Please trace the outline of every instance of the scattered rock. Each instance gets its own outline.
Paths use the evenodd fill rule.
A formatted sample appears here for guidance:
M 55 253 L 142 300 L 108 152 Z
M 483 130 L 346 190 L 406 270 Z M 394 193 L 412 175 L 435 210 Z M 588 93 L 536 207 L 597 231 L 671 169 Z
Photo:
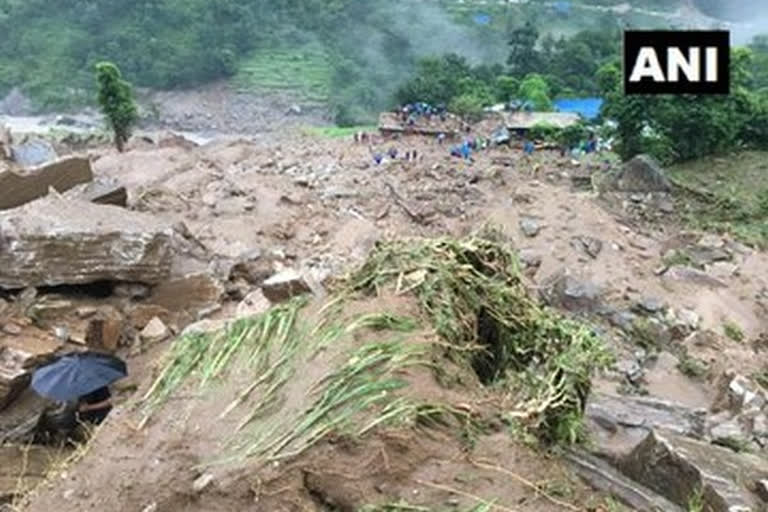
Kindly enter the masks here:
M 0 250 L 0 287 L 11 289 L 32 286 L 52 286 L 68 284 L 84 284 L 102 281 L 126 281 L 153 284 L 168 278 L 173 255 L 171 226 L 160 223 L 156 217 L 111 206 L 47 197 L 15 209 L 0 213 L 0 245 L 13 250 Z
M 194 334 L 206 334 L 220 330 L 226 327 L 227 323 L 232 320 L 222 319 L 217 320 L 205 319 L 191 324 L 184 329 L 181 334 L 183 336 Z
M 652 313 L 652 314 L 660 312 L 664 307 L 664 303 L 662 300 L 655 297 L 644 297 L 638 302 L 637 306 L 637 310 L 648 313 Z
M 219 305 L 220 300 L 225 292 L 224 286 L 216 279 L 208 273 L 197 273 L 165 282 L 155 287 L 146 302 L 163 308 L 170 312 L 179 316 L 180 322 L 185 323 L 195 320 L 201 313 Z
M 145 327 L 141 332 L 141 339 L 146 342 L 151 343 L 155 343 L 163 341 L 170 336 L 170 331 L 162 321 L 155 316 Z
M 205 473 L 199 477 L 194 481 L 192 486 L 194 492 L 198 493 L 202 492 L 213 483 L 214 477 L 209 473 Z
M 716 413 L 727 410 L 733 415 L 737 415 L 749 409 L 760 409 L 768 403 L 768 398 L 762 388 L 748 378 L 730 370 L 723 373 L 716 383 L 717 393 L 713 402 L 712 408 L 712 412 Z
M 236 314 L 237 318 L 254 316 L 267 311 L 271 305 L 269 301 L 261 290 L 255 290 L 247 295 L 237 306 Z
M 12 153 L 12 159 L 18 164 L 25 167 L 29 167 L 38 166 L 56 159 L 57 155 L 51 143 L 46 140 L 38 138 L 34 138 L 18 144 L 12 145 L 11 149 Z
M 104 178 L 100 178 L 92 182 L 75 187 L 65 193 L 64 197 L 68 199 L 92 202 L 98 204 L 110 204 L 116 206 L 123 207 L 127 207 L 128 196 L 127 189 L 119 184 L 117 180 Z
M 663 275 L 664 278 L 672 280 L 689 282 L 697 285 L 714 288 L 724 288 L 728 287 L 727 283 L 704 272 L 697 269 L 685 266 L 676 265 L 669 268 Z
M 22 172 L 16 172 L 9 170 L 0 172 L 0 210 L 15 208 L 47 195 L 51 187 L 60 192 L 64 192 L 76 186 L 94 180 L 89 160 L 85 158 L 69 157 L 51 163 Z
M 330 187 L 323 192 L 323 197 L 326 199 L 334 199 L 355 198 L 359 196 L 359 193 L 354 190 L 349 188 L 339 187 Z
M 635 510 L 649 511 L 684 512 L 689 508 L 682 508 L 672 503 L 652 490 L 624 476 L 609 464 L 602 460 L 580 450 L 570 449 L 565 453 L 564 457 L 574 471 L 594 488 L 617 497 Z
M 174 323 L 173 314 L 164 307 L 153 304 L 140 303 L 130 306 L 127 312 L 127 322 L 131 327 L 140 331 L 155 317 L 159 318 L 161 321 L 167 325 Z
M 11 322 L 3 324 L 2 331 L 7 334 L 14 336 L 18 335 L 22 332 L 22 328 L 14 323 Z
M 629 477 L 654 490 L 674 503 L 686 508 L 691 497 L 701 490 L 704 509 L 716 512 L 732 512 L 736 510 L 757 510 L 759 505 L 758 498 L 740 483 L 754 482 L 768 473 L 768 462 L 760 458 L 746 454 L 736 454 L 727 449 L 673 434 L 662 434 L 656 431 L 651 433 L 631 453 L 620 462 L 620 470 Z
M 768 502 L 768 480 L 764 479 L 760 479 L 755 483 L 756 492 L 761 499 L 765 502 Z
M 709 433 L 711 437 L 715 442 L 727 439 L 736 440 L 742 440 L 748 443 L 743 429 L 737 420 L 732 419 L 727 421 L 711 426 Z
M 699 328 L 701 318 L 696 312 L 686 308 L 678 310 L 668 310 L 665 320 L 669 326 L 671 336 L 673 340 L 680 340 L 684 339 Z
M 230 281 L 235 281 L 242 280 L 251 285 L 255 286 L 259 286 L 274 273 L 273 263 L 267 258 L 262 258 L 260 251 L 256 251 L 240 258 L 232 267 L 228 276 Z
M 675 210 L 675 206 L 674 202 L 668 199 L 663 199 L 658 202 L 657 207 L 659 211 L 665 214 L 672 214 Z
M 642 193 L 655 192 L 670 192 L 672 187 L 663 170 L 659 163 L 652 156 L 645 154 L 641 154 L 636 156 L 626 163 L 621 170 L 613 179 L 611 185 L 615 190 L 626 192 Z
M 25 366 L 24 362 L 25 356 L 18 351 L 7 347 L 0 346 L 0 412 L 4 409 L 28 386 L 31 376 Z
M 144 299 L 148 297 L 151 291 L 150 287 L 141 283 L 116 283 L 113 287 L 112 292 L 114 296 L 121 298 L 133 300 L 138 299 Z
M 110 352 L 116 351 L 121 344 L 123 332 L 123 321 L 119 316 L 102 313 L 96 318 L 90 320 L 86 331 L 85 340 L 86 345 L 90 347 Z
M 585 412 L 587 423 L 595 441 L 594 450 L 598 455 L 614 460 L 627 455 L 641 442 L 645 439 L 650 429 L 662 429 L 682 435 L 701 439 L 705 434 L 705 421 L 706 411 L 694 411 L 669 401 L 648 397 L 610 395 L 605 393 L 595 392 L 590 395 Z
M 538 219 L 531 217 L 526 216 L 521 218 L 519 224 L 521 229 L 526 236 L 531 237 L 535 237 L 540 231 L 542 227 Z
M 707 266 L 706 269 L 707 273 L 715 279 L 723 281 L 726 281 L 739 273 L 739 265 L 732 263 L 723 261 L 719 261 Z
M 533 249 L 522 249 L 518 251 L 518 257 L 520 261 L 525 267 L 532 268 L 538 268 L 542 263 L 542 258 L 541 254 L 537 251 Z
M 638 316 L 630 311 L 616 311 L 611 314 L 609 318 L 610 323 L 614 326 L 626 331 L 631 330 L 637 317 Z
M 599 308 L 603 292 L 600 287 L 589 281 L 576 278 L 565 271 L 561 271 L 546 279 L 542 289 L 542 294 L 544 299 L 549 305 L 565 309 L 572 312 L 596 312 Z
M 261 288 L 265 297 L 272 303 L 278 303 L 286 301 L 295 296 L 313 292 L 310 286 L 298 272 L 292 269 L 286 269 L 264 281 Z
M 637 360 L 633 359 L 622 359 L 615 363 L 614 369 L 630 382 L 634 384 L 638 383 L 642 379 L 644 372 L 643 368 Z
M 596 238 L 588 236 L 579 236 L 571 239 L 571 244 L 575 249 L 584 251 L 587 254 L 593 259 L 597 258 L 603 248 L 603 242 Z

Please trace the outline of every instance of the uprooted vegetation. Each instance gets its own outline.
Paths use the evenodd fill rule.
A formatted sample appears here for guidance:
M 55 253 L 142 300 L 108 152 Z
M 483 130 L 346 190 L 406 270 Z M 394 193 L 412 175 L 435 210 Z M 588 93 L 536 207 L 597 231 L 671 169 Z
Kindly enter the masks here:
M 305 298 L 297 298 L 252 318 L 239 320 L 220 333 L 187 335 L 174 342 L 160 373 L 143 398 L 144 421 L 182 388 L 187 394 L 234 379 L 239 385 L 232 401 L 219 404 L 219 419 L 236 417 L 234 431 L 216 462 L 241 462 L 252 457 L 265 463 L 299 456 L 321 440 L 332 435 L 364 436 L 377 428 L 447 427 L 465 437 L 479 431 L 486 419 L 480 409 L 451 400 L 451 389 L 462 389 L 464 398 L 486 394 L 502 411 L 503 421 L 523 428 L 546 443 L 570 443 L 579 440 L 580 422 L 592 372 L 610 363 L 609 355 L 592 330 L 539 305 L 523 284 L 514 254 L 496 238 L 478 236 L 459 241 L 446 239 L 381 244 L 374 250 L 365 264 L 337 285 L 331 299 L 320 309 Z

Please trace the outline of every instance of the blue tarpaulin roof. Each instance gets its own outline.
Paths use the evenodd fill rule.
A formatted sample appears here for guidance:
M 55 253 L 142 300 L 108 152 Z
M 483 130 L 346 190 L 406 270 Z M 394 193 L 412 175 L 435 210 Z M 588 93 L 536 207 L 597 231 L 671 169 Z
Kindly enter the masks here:
M 559 12 L 563 14 L 565 14 L 569 13 L 571 5 L 572 4 L 568 1 L 558 1 L 555 5 L 555 9 Z
M 476 13 L 473 18 L 475 22 L 476 23 L 482 25 L 487 25 L 491 22 L 491 18 L 492 19 L 490 15 L 485 13 Z
M 554 105 L 557 111 L 578 113 L 585 118 L 590 120 L 598 117 L 601 108 L 603 103 L 603 99 L 594 97 L 596 98 L 572 98 L 555 100 Z

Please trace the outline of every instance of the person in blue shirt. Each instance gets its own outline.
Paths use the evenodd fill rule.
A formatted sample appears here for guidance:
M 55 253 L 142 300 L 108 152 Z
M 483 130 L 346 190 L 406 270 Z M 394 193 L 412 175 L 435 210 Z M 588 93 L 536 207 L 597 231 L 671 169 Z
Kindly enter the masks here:
M 525 140 L 524 147 L 524 153 L 527 155 L 531 155 L 534 151 L 535 148 L 533 143 L 529 140 Z

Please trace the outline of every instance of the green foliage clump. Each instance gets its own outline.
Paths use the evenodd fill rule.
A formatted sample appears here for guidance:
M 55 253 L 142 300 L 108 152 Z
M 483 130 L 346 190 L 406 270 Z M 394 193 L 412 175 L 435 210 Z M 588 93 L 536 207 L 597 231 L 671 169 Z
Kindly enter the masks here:
M 760 148 L 768 145 L 768 118 L 764 96 L 752 89 L 752 77 L 750 69 L 753 61 L 753 54 L 749 49 L 734 48 L 731 57 L 731 81 L 732 93 L 726 97 L 693 95 L 648 97 L 642 96 L 625 96 L 620 78 L 620 67 L 617 61 L 605 64 L 598 72 L 598 80 L 605 96 L 604 115 L 613 119 L 619 123 L 620 153 L 626 159 L 640 153 L 649 153 L 666 163 L 688 160 L 712 154 L 729 152 L 745 146 Z
M 122 152 L 124 145 L 130 136 L 132 127 L 138 119 L 138 111 L 132 95 L 131 85 L 123 79 L 119 69 L 111 62 L 100 62 L 95 67 L 98 85 L 98 102 L 114 133 L 114 141 L 118 151 Z
M 549 85 L 543 76 L 535 73 L 532 73 L 525 76 L 521 82 L 518 92 L 518 98 L 525 101 L 530 101 L 533 105 L 533 109 L 537 111 L 551 111 L 553 106 L 551 102 Z
M 491 232 L 463 240 L 441 239 L 415 243 L 396 242 L 378 247 L 363 267 L 349 278 L 354 290 L 372 293 L 394 283 L 414 293 L 437 332 L 454 349 L 449 351 L 460 360 L 470 364 L 483 382 L 504 382 L 519 394 L 518 406 L 509 414 L 511 419 L 522 422 L 542 440 L 570 443 L 582 416 L 584 403 L 589 392 L 591 372 L 609 366 L 611 358 L 599 339 L 586 327 L 567 319 L 540 305 L 525 289 L 516 258 L 498 239 L 497 233 Z
M 484 112 L 484 108 L 482 98 L 473 94 L 463 94 L 454 98 L 449 105 L 449 110 L 469 122 L 475 122 L 482 119 Z
M 558 127 L 546 122 L 539 122 L 532 126 L 528 132 L 527 136 L 532 140 L 540 141 L 553 142 L 556 140 L 560 130 Z
M 743 342 L 745 338 L 745 335 L 741 327 L 737 324 L 731 321 L 726 321 L 723 325 L 723 331 L 726 336 L 734 341 L 739 342 Z

